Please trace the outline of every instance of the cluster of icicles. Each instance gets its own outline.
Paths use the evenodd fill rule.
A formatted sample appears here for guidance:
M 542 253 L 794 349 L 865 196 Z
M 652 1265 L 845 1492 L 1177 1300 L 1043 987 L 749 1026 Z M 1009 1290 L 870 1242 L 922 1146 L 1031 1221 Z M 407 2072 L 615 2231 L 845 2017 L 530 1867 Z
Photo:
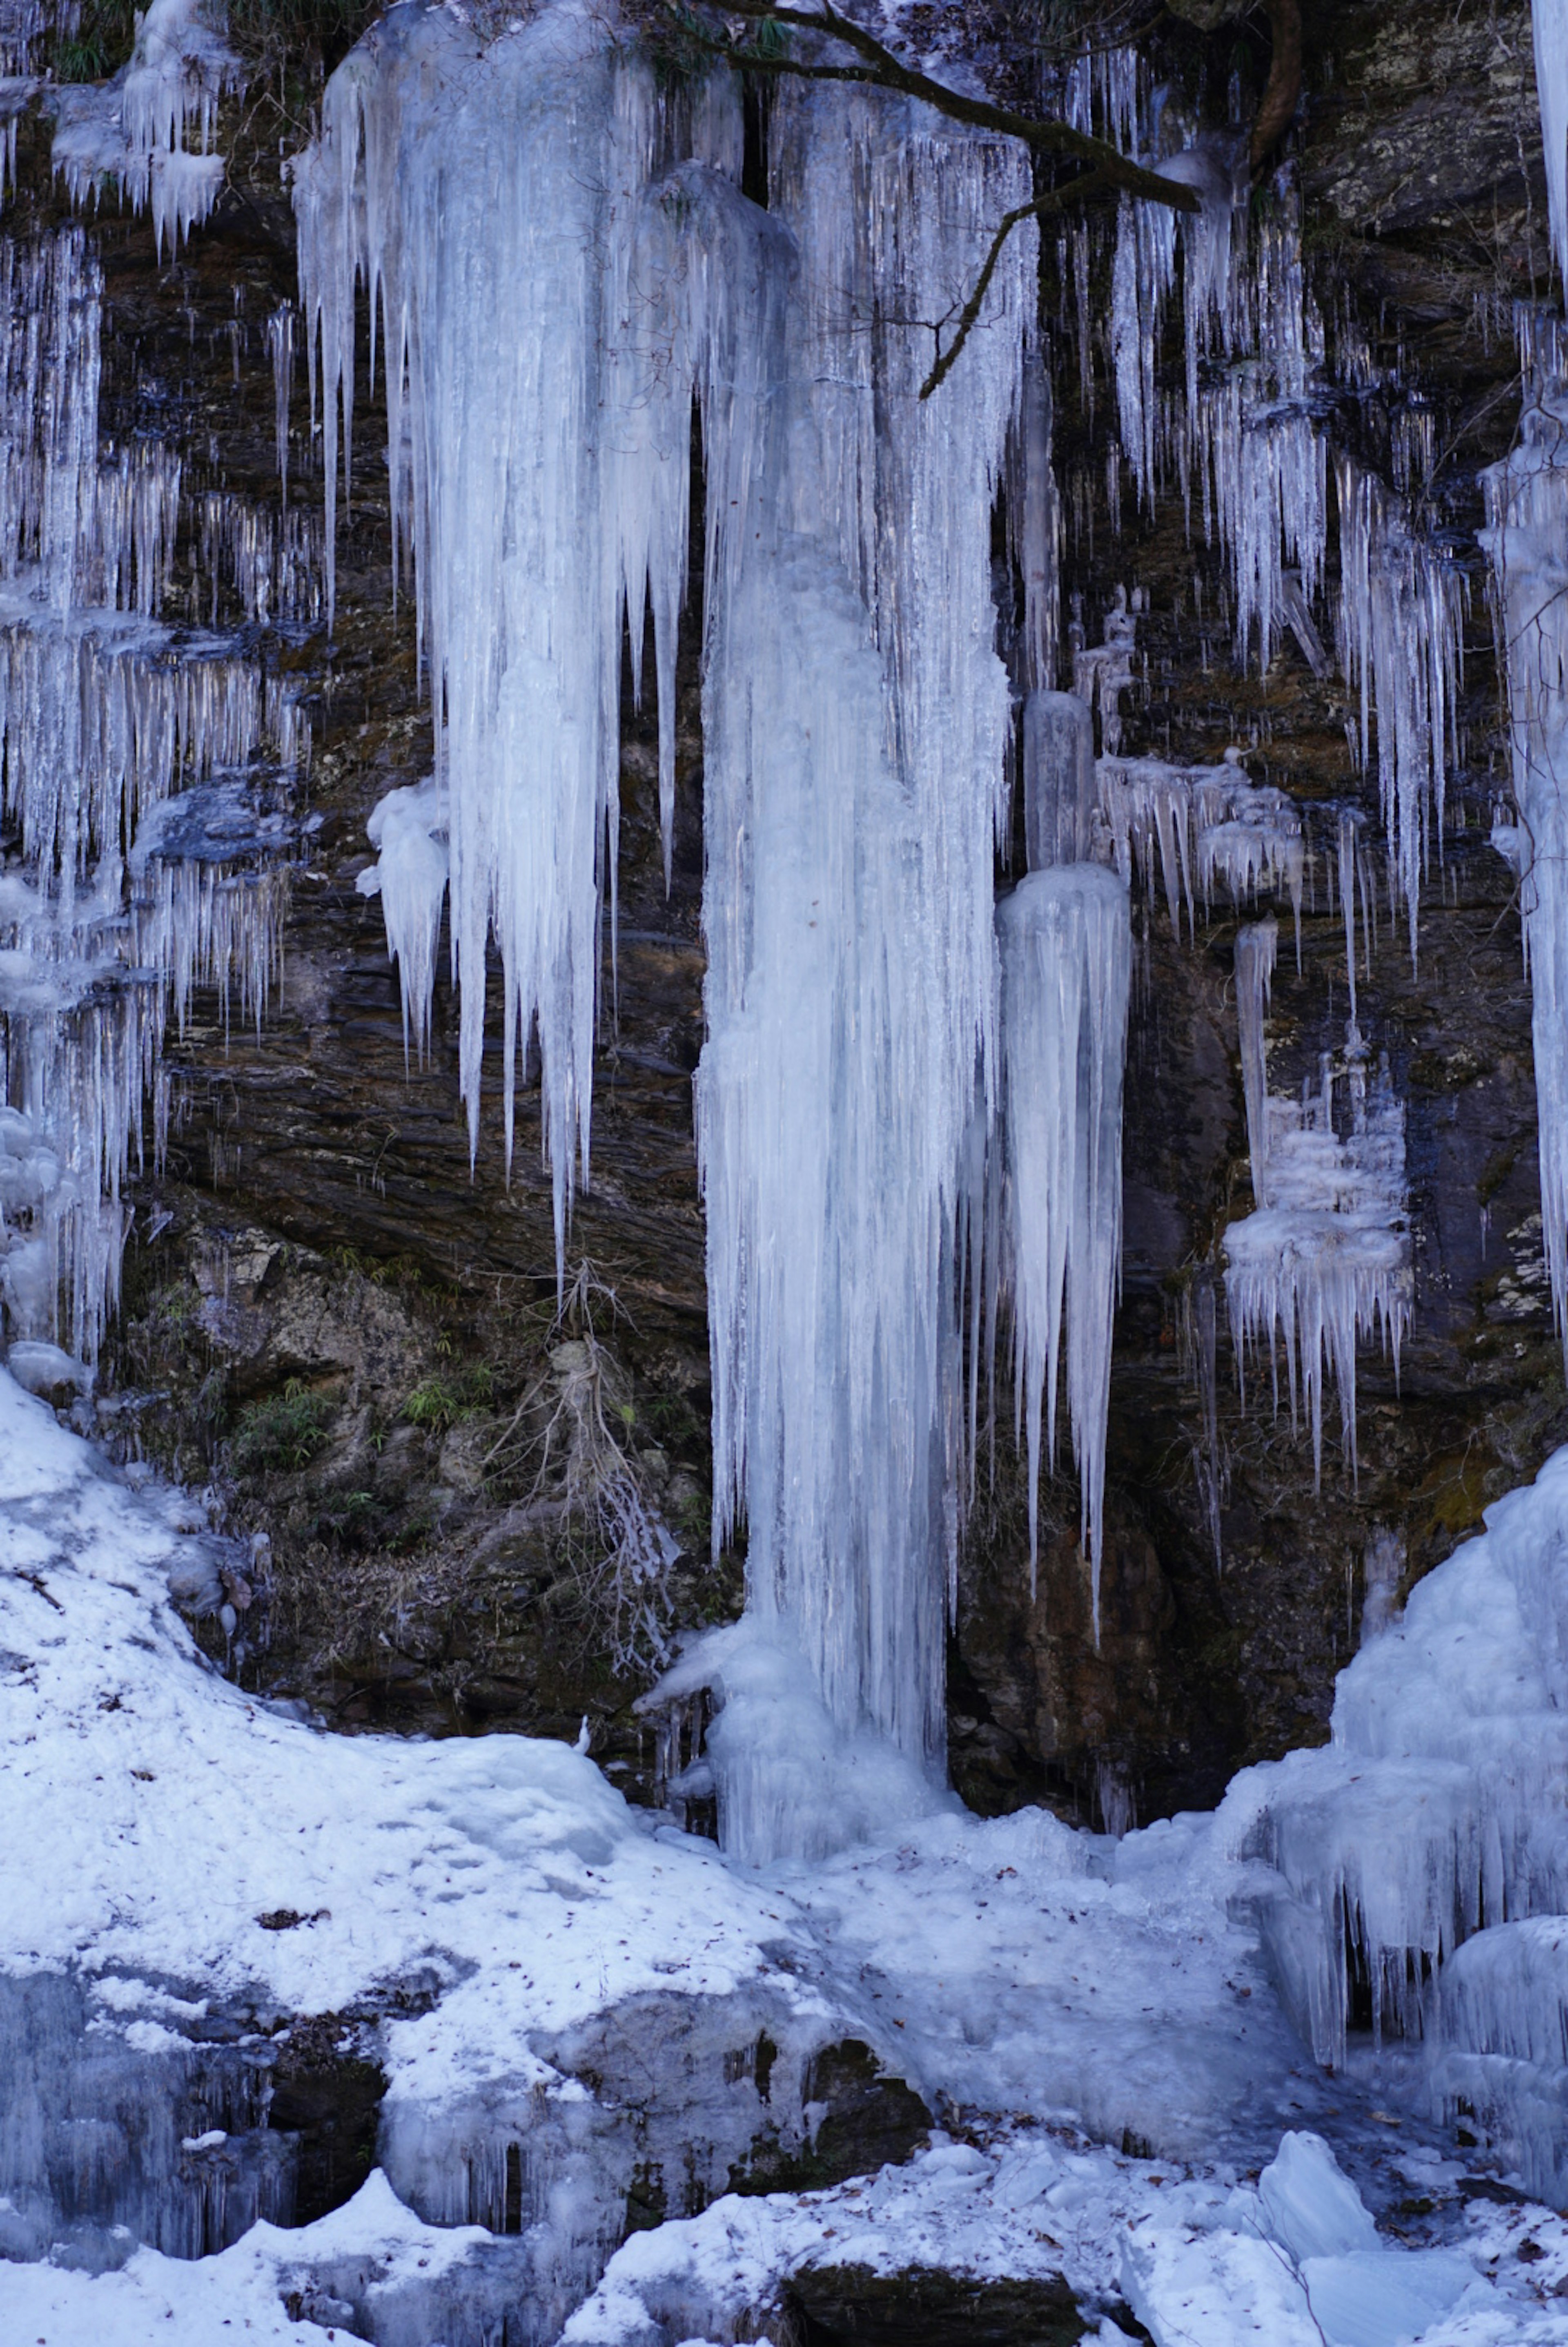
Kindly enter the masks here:
M 559 1247 L 587 1152 L 602 898 L 614 915 L 621 644 L 628 631 L 637 687 L 651 620 L 667 851 L 674 802 L 674 660 L 687 577 L 691 407 L 700 408 L 706 480 L 704 692 L 708 1039 L 695 1089 L 708 1235 L 718 1542 L 745 1517 L 753 1644 L 790 1653 L 834 1733 L 874 1732 L 920 1768 L 941 1770 L 942 1609 L 978 1430 L 978 1367 L 1007 1324 L 1033 1492 L 1066 1391 L 1097 1625 L 1111 1334 L 1120 1250 L 1120 1102 L 1130 958 L 1126 881 L 1158 848 L 1167 893 L 1301 894 L 1304 846 L 1290 805 L 1230 764 L 1201 780 L 1116 755 L 1136 615 L 1123 608 L 1096 649 L 1074 637 L 1075 696 L 1055 693 L 1057 497 L 1027 229 L 1003 250 L 955 398 L 920 401 L 930 335 L 906 321 L 950 314 L 1028 175 L 1021 150 L 876 93 L 783 87 L 770 119 L 768 210 L 740 194 L 741 109 L 725 73 L 676 94 L 606 40 L 600 11 L 556 0 L 488 44 L 447 11 L 411 5 L 376 27 L 328 85 L 320 141 L 295 166 L 304 341 L 325 449 L 329 610 L 338 475 L 352 432 L 356 288 L 368 288 L 384 355 L 394 528 L 413 556 L 420 633 L 443 720 L 434 775 L 376 810 L 372 871 L 402 979 L 406 1029 L 423 1048 L 447 888 L 463 1093 L 476 1140 L 488 942 L 503 964 L 505 1133 L 512 1147 L 518 1056 L 536 1031 Z M 1324 569 L 1328 456 L 1314 408 L 1322 345 L 1288 210 L 1247 249 L 1226 154 L 1199 143 L 1161 166 L 1199 190 L 1198 214 L 1123 209 L 1108 328 L 1123 436 L 1143 496 L 1175 455 L 1231 557 L 1242 646 L 1288 627 L 1326 664 L 1308 606 Z M 1355 1342 L 1378 1315 L 1397 1343 L 1410 1307 L 1400 1110 L 1365 1075 L 1355 1039 L 1337 1139 L 1331 1082 L 1309 1112 L 1275 1103 L 1254 1149 L 1297 1174 L 1275 1277 L 1231 1285 L 1238 1337 L 1283 1337 L 1317 1432 L 1324 1360 L 1339 1380 L 1353 1451 Z M 1451 747 L 1458 608 L 1448 569 L 1378 491 L 1341 467 L 1340 514 L 1357 516 L 1340 653 L 1376 723 L 1390 818 L 1390 895 L 1413 907 Z M 1030 876 L 996 907 L 993 859 L 1007 815 L 1008 680 L 994 642 L 989 516 L 1003 481 L 1025 609 L 1017 651 Z M 795 1833 L 787 1801 L 740 1762 L 718 1785 L 726 1841 L 761 1855 Z M 1185 422 L 1156 415 L 1146 363 L 1181 241 L 1188 362 Z M 1064 103 L 1131 147 L 1148 140 L 1136 65 L 1074 79 Z M 1445 617 L 1420 677 L 1390 651 L 1418 594 Z M 1343 1305 L 1335 1264 L 1372 1215 L 1384 1266 Z M 295 354 L 291 318 L 276 339 L 280 397 Z M 1376 1156 L 1383 1187 L 1345 1176 Z
M 157 615 L 170 595 L 182 498 L 179 458 L 156 440 L 105 452 L 99 436 L 101 279 L 80 231 L 72 229 L 35 243 L 0 245 L 0 807 L 13 846 L 0 871 L 0 1296 L 12 1371 L 30 1382 L 85 1384 L 116 1296 L 127 1225 L 119 1191 L 128 1163 L 145 1153 L 144 1107 L 153 1103 L 155 1152 L 161 1145 L 168 1097 L 159 1049 L 171 1009 L 183 1027 L 195 988 L 210 982 L 257 1015 L 279 972 L 284 875 L 266 859 L 282 819 L 260 820 L 238 775 L 270 748 L 285 774 L 305 758 L 309 737 L 290 690 L 219 635 L 178 634 Z

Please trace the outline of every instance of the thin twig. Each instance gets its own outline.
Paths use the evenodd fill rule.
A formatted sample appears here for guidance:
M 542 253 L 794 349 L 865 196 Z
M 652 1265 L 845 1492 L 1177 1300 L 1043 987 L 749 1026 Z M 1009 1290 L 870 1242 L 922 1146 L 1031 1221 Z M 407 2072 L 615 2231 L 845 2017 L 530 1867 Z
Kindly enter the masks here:
M 1003 250 L 1011 232 L 1027 218 L 1042 216 L 1068 201 L 1080 200 L 1105 182 L 1105 174 L 1097 170 L 1007 212 L 998 227 L 978 280 L 960 316 L 956 332 L 946 351 L 939 355 L 918 396 L 923 401 L 933 394 L 953 367 L 976 322 Z

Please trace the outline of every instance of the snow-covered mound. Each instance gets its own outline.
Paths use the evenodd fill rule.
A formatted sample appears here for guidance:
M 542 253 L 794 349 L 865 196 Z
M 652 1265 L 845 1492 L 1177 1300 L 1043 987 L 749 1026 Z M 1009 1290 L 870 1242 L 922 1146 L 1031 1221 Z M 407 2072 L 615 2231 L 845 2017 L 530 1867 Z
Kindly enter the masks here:
M 1429 2041 L 1437 2103 L 1490 2115 L 1534 2189 L 1557 2198 L 1568 2142 L 1568 2104 L 1563 2096 L 1564 1969 L 1560 1951 L 1568 1925 L 1568 1451 L 1558 1451 L 1531 1486 L 1511 1493 L 1486 1511 L 1486 1529 L 1416 1586 L 1399 1624 L 1363 1650 L 1339 1680 L 1330 1747 L 1242 1775 L 1219 1812 L 1230 1846 L 1265 1856 L 1279 1877 L 1263 1910 L 1267 1939 L 1288 2003 L 1320 2062 L 1342 2063 L 1358 1993 L 1366 2000 L 1362 2025 Z
M 806 2258 L 971 2267 L 984 2239 L 993 2271 L 1065 2273 L 1084 2306 L 1131 2302 L 1156 2337 L 1180 2337 L 1181 2304 L 1250 2304 L 1266 2280 L 1290 2317 L 1339 2338 L 1319 2303 L 1378 2284 L 1405 2321 L 1418 2298 L 1432 2340 L 1568 2337 L 1568 2309 L 1501 2329 L 1452 2328 L 1481 2288 L 1451 2262 L 1390 2250 L 1345 2181 L 1306 2180 L 1334 2222 L 1290 2234 L 1289 2191 L 1232 2197 L 1304 2125 L 1332 2134 L 1377 2207 L 1420 2184 L 1451 2194 L 1461 2168 L 1421 2140 L 1418 2112 L 1380 2168 L 1355 2070 L 1327 2083 L 1302 2063 L 1245 1913 L 1258 1902 L 1291 1992 L 1333 1996 L 1330 1919 L 1348 1895 L 1368 1946 L 1451 1952 L 1453 1928 L 1420 1936 L 1476 1850 L 1492 1868 L 1441 2012 L 1452 2037 L 1551 2098 L 1555 1941 L 1500 1919 L 1553 1892 L 1555 1841 L 1518 1823 L 1556 1756 L 1568 1454 L 1492 1512 L 1489 1530 L 1420 1586 L 1405 1618 L 1343 1677 L 1332 1748 L 1247 1773 L 1216 1817 L 1172 1819 L 1114 1843 L 1033 1811 L 986 1822 L 942 1808 L 830 1860 L 746 1870 L 622 1800 L 583 1751 L 510 1736 L 434 1743 L 334 1737 L 241 1694 L 200 1657 L 170 1596 L 209 1602 L 225 1554 L 191 1499 L 117 1473 L 0 1370 L 0 2252 L 23 2260 L 0 2338 L 137 2337 L 167 2319 L 209 2335 L 213 2309 L 281 2303 L 392 2339 L 483 2337 L 482 2311 L 506 2306 L 528 2340 L 553 2338 L 576 2305 L 574 2337 L 688 2338 L 692 2330 L 604 2330 L 622 2301 L 739 2232 L 779 2286 Z M 293 2136 L 267 2126 L 273 2068 L 304 2016 L 372 2034 L 385 2077 L 374 2176 L 348 2207 L 291 2231 Z M 857 2165 L 834 2131 L 834 2047 L 898 2075 L 940 2124 L 932 2152 L 865 2188 L 702 2204 L 748 2176 L 808 2178 L 812 2152 Z M 672 2220 L 619 2251 L 597 2296 L 583 2305 L 625 2232 L 632 2189 Z M 950 2240 L 933 2210 L 963 2209 Z

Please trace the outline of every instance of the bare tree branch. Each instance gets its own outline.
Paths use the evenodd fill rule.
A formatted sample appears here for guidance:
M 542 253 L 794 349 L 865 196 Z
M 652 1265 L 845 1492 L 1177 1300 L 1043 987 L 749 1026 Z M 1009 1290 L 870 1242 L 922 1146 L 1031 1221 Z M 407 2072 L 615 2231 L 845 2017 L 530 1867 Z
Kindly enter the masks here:
M 954 365 L 976 322 L 1003 250 L 1011 232 L 1027 218 L 1042 216 L 1090 193 L 1104 176 L 1096 170 L 1009 211 L 1001 221 L 973 290 L 960 316 L 955 333 L 946 351 L 940 354 L 918 395 L 922 401 L 932 395 Z
M 858 80 L 922 100 L 948 118 L 1017 138 L 1030 146 L 1090 165 L 1095 179 L 1135 196 L 1186 212 L 1197 212 L 1200 201 L 1195 190 L 1141 166 L 1111 145 L 1054 119 L 1038 118 L 955 90 L 907 65 L 880 39 L 825 0 L 814 9 L 772 5 L 772 0 L 715 0 L 719 15 L 820 36 L 850 49 L 864 61 L 860 69 L 823 66 L 743 44 L 731 36 L 705 32 L 690 10 L 675 0 L 657 0 L 661 13 L 708 53 L 721 56 L 746 71 L 799 77 Z
M 1250 169 L 1255 179 L 1260 176 L 1273 150 L 1291 124 L 1300 97 L 1303 75 L 1302 25 L 1299 0 L 1266 0 L 1272 42 L 1269 75 L 1252 129 L 1249 149 Z

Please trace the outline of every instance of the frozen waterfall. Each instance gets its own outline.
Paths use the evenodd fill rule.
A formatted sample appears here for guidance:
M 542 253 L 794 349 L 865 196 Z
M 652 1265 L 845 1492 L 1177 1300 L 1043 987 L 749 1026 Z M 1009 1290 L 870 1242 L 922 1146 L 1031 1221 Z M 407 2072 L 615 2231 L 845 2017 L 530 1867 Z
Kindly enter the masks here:
M 1524 850 L 1521 881 L 1525 950 L 1531 979 L 1537 1098 L 1543 1243 L 1559 1329 L 1568 1343 L 1568 620 L 1563 609 L 1568 560 L 1568 354 L 1560 327 L 1551 321 L 1535 337 L 1534 365 L 1527 350 L 1526 394 L 1518 446 L 1487 477 L 1490 528 L 1486 535 L 1503 623 L 1512 723 L 1512 784 Z
M 116 452 L 99 442 L 101 272 L 78 228 L 28 242 L 0 242 L 4 395 L 0 395 L 0 794 L 21 857 L 0 876 L 0 1304 L 12 1344 L 31 1347 L 29 1376 L 86 1382 L 117 1291 L 127 1224 L 119 1190 L 129 1164 L 159 1152 L 168 1104 L 159 1048 L 171 1010 L 183 1029 L 193 986 L 212 983 L 256 1013 L 279 979 L 286 816 L 262 813 L 244 778 L 268 759 L 274 786 L 305 760 L 309 739 L 289 687 L 264 680 L 256 660 L 225 636 L 178 630 L 164 620 L 182 504 L 180 460 L 156 438 Z M 210 501 L 227 521 L 237 501 L 216 492 Z
M 708 1214 L 718 1542 L 745 1520 L 750 1631 L 795 1658 L 840 1734 L 870 1731 L 940 1779 L 944 1590 L 956 1543 L 961 1378 L 955 1246 L 970 1123 L 998 1094 L 993 863 L 1007 805 L 1008 683 L 994 644 L 990 518 L 1015 434 L 1023 444 L 1023 538 L 1036 671 L 1054 626 L 1047 409 L 1024 379 L 1034 254 L 1032 232 L 1010 241 L 963 366 L 962 399 L 921 403 L 930 343 L 911 321 L 946 313 L 980 269 L 994 220 L 1027 192 L 1023 150 L 872 95 L 781 90 L 770 118 L 769 210 L 739 194 L 737 97 L 721 76 L 679 103 L 660 97 L 645 68 L 606 49 L 597 16 L 566 0 L 484 50 L 443 12 L 406 9 L 377 29 L 328 89 L 321 143 L 297 169 L 302 289 L 331 467 L 349 456 L 355 281 L 370 283 L 386 354 L 394 505 L 412 534 L 422 634 L 436 699 L 464 1092 L 476 1132 L 487 937 L 504 963 L 508 1126 L 517 1053 L 536 1027 L 561 1246 L 575 1174 L 586 1170 L 601 917 L 614 915 L 618 694 L 624 624 L 636 661 L 653 613 L 665 824 L 672 812 L 675 631 L 685 583 L 690 410 L 700 406 L 708 499 L 704 687 L 708 1040 L 697 1081 L 697 1143 Z M 1093 934 L 1063 935 L 1073 1022 L 1028 1074 L 1030 1008 L 1017 1010 L 1013 1151 L 1033 1150 L 1024 1101 L 1094 1068 L 1077 1162 L 1016 1163 L 1015 1179 L 1054 1229 L 1035 1295 L 1030 1228 L 1020 1225 L 1020 1353 L 1037 1455 L 1044 1378 L 1054 1379 L 1067 1262 L 1069 1389 L 1089 1533 L 1098 1557 L 1126 979 L 1125 896 L 1102 874 L 1058 891 Z M 444 868 L 423 815 L 386 805 L 376 871 L 416 1040 L 423 1039 Z M 718 1772 L 726 1841 L 759 1855 L 783 1832 L 777 1788 L 753 1799 L 741 1768 Z M 940 166 L 946 196 L 935 213 L 921 192 Z M 494 319 L 515 321 L 495 364 Z

